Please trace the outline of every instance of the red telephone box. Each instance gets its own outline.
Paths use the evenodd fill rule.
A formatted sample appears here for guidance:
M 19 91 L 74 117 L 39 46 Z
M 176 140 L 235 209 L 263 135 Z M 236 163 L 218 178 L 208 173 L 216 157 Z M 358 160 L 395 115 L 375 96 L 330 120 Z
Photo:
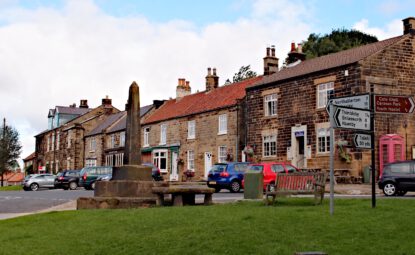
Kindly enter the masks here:
M 381 176 L 383 172 L 383 168 L 384 164 L 399 161 L 405 160 L 405 143 L 403 137 L 399 135 L 395 134 L 388 134 L 380 137 L 379 144 L 379 155 L 380 169 L 379 173 Z

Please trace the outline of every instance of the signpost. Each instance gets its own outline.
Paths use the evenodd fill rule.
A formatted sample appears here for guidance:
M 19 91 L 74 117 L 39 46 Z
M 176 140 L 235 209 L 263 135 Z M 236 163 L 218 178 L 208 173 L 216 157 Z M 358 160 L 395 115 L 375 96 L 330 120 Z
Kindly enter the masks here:
M 375 95 L 375 112 L 378 113 L 395 113 L 397 114 L 412 113 L 414 112 L 415 104 L 413 98 L 409 96 L 403 96 L 381 95 Z
M 349 108 L 336 106 L 333 106 L 334 114 L 333 119 L 334 117 L 334 128 L 351 129 L 355 130 L 359 130 L 370 131 L 371 126 L 370 123 L 370 111 L 366 110 L 361 110 L 353 108 Z
M 353 139 L 355 144 L 356 149 L 357 148 L 366 149 L 371 149 L 372 147 L 371 139 L 371 135 L 369 134 L 355 134 Z
M 345 97 L 341 97 L 330 99 L 329 100 L 327 105 L 326 108 L 327 113 L 329 113 L 329 109 L 330 105 L 348 107 L 361 109 L 370 110 L 370 95 L 368 94 L 362 94 L 360 95 L 351 96 Z

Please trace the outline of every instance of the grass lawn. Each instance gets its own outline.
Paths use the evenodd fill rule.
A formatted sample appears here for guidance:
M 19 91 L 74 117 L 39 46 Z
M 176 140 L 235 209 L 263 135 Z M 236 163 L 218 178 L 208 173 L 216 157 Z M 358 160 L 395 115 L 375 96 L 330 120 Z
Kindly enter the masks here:
M 328 198 L 323 206 L 314 206 L 311 198 L 290 198 L 281 201 L 277 206 L 265 207 L 261 202 L 244 202 L 232 204 L 209 206 L 149 208 L 129 210 L 92 210 L 53 212 L 0 221 L 0 254 L 159 254 L 292 254 L 297 251 L 324 251 L 330 254 L 415 254 L 415 219 L 414 214 L 415 200 L 403 199 L 378 199 L 376 209 L 372 209 L 370 200 L 346 199 L 336 200 L 334 217 L 329 215 Z
M 0 187 L 0 191 L 18 191 L 23 190 L 21 185 L 17 185 L 15 186 L 6 186 Z

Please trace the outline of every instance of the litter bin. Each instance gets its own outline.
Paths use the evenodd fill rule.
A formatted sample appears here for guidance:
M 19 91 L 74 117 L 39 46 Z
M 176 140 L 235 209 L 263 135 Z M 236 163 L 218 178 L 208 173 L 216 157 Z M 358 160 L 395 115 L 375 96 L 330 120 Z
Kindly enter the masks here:
M 371 167 L 369 166 L 365 166 L 363 170 L 363 179 L 364 183 L 370 183 L 371 179 L 370 180 L 371 174 Z
M 263 176 L 262 172 L 254 171 L 249 171 L 245 173 L 244 178 L 244 199 L 262 199 L 263 197 Z

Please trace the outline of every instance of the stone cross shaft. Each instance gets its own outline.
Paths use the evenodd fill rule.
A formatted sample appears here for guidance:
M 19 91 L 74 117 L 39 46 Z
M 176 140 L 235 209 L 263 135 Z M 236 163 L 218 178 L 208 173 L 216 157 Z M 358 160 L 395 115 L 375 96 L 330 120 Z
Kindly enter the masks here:
M 124 157 L 124 164 L 129 165 L 141 165 L 141 138 L 140 134 L 141 129 L 140 118 L 140 108 L 139 87 L 135 81 L 131 85 L 129 89 L 129 94 L 128 101 L 126 107 L 127 112 L 126 133 L 126 137 Z

